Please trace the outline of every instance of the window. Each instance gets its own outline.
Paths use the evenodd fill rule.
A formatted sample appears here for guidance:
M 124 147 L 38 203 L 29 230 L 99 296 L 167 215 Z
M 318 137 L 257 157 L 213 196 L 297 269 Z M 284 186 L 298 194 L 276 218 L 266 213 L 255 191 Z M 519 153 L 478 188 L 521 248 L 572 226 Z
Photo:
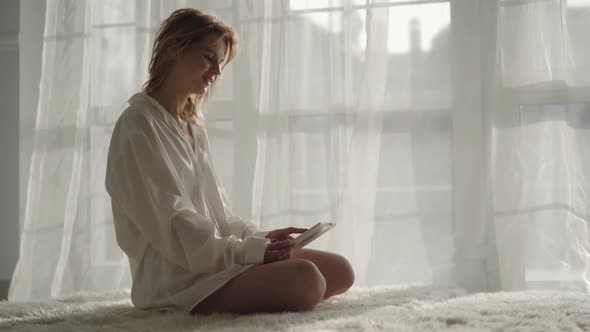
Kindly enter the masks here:
M 588 217 L 576 201 L 576 191 L 590 189 L 590 181 L 579 182 L 572 179 L 579 179 L 590 167 L 590 158 L 585 151 L 589 151 L 590 103 L 572 103 L 568 104 L 528 104 L 519 106 L 523 131 L 518 152 L 522 157 L 523 169 L 528 170 L 520 175 L 527 183 L 523 197 L 527 208 L 517 212 L 528 219 L 525 232 L 526 240 L 526 282 L 530 288 L 559 288 L 585 290 L 587 285 L 578 278 L 587 270 L 585 252 L 583 247 L 587 240 L 585 221 Z
M 287 114 L 291 136 L 289 142 L 291 159 L 287 164 L 293 168 L 291 211 L 283 211 L 283 215 L 295 215 L 294 225 L 306 226 L 311 218 L 322 220 L 329 219 L 338 205 L 338 184 L 343 182 L 341 169 L 346 167 L 346 148 L 351 128 L 346 117 L 345 99 L 361 90 L 366 62 L 365 55 L 367 10 L 378 12 L 389 11 L 386 90 L 384 102 L 378 113 L 358 112 L 355 117 L 379 117 L 382 122 L 375 213 L 376 218 L 374 252 L 382 252 L 382 248 L 390 248 L 391 234 L 395 234 L 404 255 L 380 256 L 380 260 L 372 259 L 371 264 L 376 270 L 370 282 L 439 282 L 452 266 L 452 257 L 438 254 L 452 252 L 452 182 L 451 143 L 452 131 L 451 110 L 452 96 L 450 40 L 450 4 L 446 1 L 397 1 L 369 4 L 364 1 L 355 1 L 352 8 L 345 9 L 340 1 L 290 1 L 287 30 L 287 60 L 285 77 L 282 83 L 280 111 Z M 411 271 L 423 271 L 412 275 L 395 269 L 424 261 L 424 269 L 414 266 Z M 309 50 L 298 47 L 301 39 L 312 45 Z M 348 45 L 346 25 L 351 25 L 352 39 Z M 433 262 L 440 262 L 433 272 L 428 266 Z M 412 241 L 419 239 L 419 247 Z M 282 217 L 280 212 L 271 217 Z M 410 232 L 404 236 L 399 232 Z
M 92 15 L 93 24 L 89 38 L 92 51 L 90 93 L 90 108 L 88 123 L 90 161 L 86 161 L 87 173 L 90 177 L 89 204 L 88 218 L 90 222 L 90 238 L 93 257 L 92 264 L 105 268 L 116 268 L 125 257 L 117 245 L 109 196 L 104 187 L 104 179 L 106 172 L 106 162 L 110 140 L 114 124 L 131 94 L 139 89 L 140 71 L 134 69 L 147 64 L 141 62 L 142 57 L 137 53 L 148 50 L 140 46 L 147 41 L 149 32 L 138 28 L 134 1 L 109 0 L 95 3 Z

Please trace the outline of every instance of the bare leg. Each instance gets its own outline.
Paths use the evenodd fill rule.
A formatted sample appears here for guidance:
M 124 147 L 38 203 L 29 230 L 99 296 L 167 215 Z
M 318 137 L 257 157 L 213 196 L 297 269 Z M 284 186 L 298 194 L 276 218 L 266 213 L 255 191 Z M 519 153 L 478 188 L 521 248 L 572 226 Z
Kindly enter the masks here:
M 292 259 L 303 259 L 308 260 L 315 264 L 326 280 L 326 290 L 324 295 L 324 299 L 343 293 L 349 289 L 354 282 L 354 273 L 352 268 L 347 259 L 340 255 L 328 252 L 302 248 L 293 254 Z
M 301 259 L 290 259 L 252 267 L 234 278 L 195 307 L 191 312 L 198 313 L 227 312 L 241 314 L 260 312 L 303 311 L 312 310 L 323 298 L 326 288 L 326 282 L 322 274 L 314 264 L 307 260 Z

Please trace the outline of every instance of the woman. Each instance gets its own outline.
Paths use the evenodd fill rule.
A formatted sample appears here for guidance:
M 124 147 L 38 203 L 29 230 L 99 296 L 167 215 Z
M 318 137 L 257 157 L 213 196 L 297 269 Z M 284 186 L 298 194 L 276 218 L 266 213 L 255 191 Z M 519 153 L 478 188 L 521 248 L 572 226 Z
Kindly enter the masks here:
M 354 277 L 351 266 L 344 257 L 326 252 L 304 249 L 296 250 L 291 235 L 306 230 L 292 227 L 267 232 L 259 231 L 253 224 L 231 214 L 222 186 L 215 174 L 201 110 L 204 101 L 225 67 L 237 53 L 237 38 L 234 30 L 215 17 L 194 9 L 179 9 L 163 22 L 154 42 L 149 70 L 149 79 L 144 85 L 143 92 L 131 97 L 127 108 L 118 119 L 110 142 L 105 186 L 111 197 L 117 242 L 129 259 L 133 277 L 132 300 L 135 306 L 142 308 L 175 307 L 195 313 L 227 312 L 238 313 L 311 310 L 322 300 L 344 292 L 352 285 Z

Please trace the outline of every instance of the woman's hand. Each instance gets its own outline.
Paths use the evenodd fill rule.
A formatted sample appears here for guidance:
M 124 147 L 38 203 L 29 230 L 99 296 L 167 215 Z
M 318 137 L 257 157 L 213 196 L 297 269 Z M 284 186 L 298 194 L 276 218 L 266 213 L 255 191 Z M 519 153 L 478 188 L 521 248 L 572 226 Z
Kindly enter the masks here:
M 289 228 L 277 229 L 272 231 L 267 234 L 266 238 L 270 239 L 272 243 L 273 242 L 281 241 L 286 240 L 291 240 L 295 239 L 290 235 L 292 234 L 305 232 L 307 229 L 302 228 L 288 227 Z
M 270 243 L 267 246 L 264 257 L 264 263 L 269 263 L 286 259 L 291 257 L 292 254 L 295 249 L 295 242 L 287 238 L 286 240 Z
M 282 260 L 290 258 L 296 248 L 295 242 L 293 240 L 295 239 L 290 235 L 292 234 L 305 232 L 307 229 L 298 228 L 292 227 L 287 228 L 277 229 L 272 231 L 267 234 L 266 238 L 270 239 L 272 241 L 267 246 L 264 258 L 264 263 L 268 263 Z

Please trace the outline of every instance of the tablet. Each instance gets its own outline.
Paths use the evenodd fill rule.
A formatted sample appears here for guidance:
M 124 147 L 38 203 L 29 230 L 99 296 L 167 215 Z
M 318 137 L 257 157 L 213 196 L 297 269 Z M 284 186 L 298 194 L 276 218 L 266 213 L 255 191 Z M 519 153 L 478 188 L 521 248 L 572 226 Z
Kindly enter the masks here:
M 301 248 L 305 246 L 319 237 L 331 229 L 337 224 L 328 222 L 319 222 L 297 237 L 293 240 L 296 244 L 297 248 Z

